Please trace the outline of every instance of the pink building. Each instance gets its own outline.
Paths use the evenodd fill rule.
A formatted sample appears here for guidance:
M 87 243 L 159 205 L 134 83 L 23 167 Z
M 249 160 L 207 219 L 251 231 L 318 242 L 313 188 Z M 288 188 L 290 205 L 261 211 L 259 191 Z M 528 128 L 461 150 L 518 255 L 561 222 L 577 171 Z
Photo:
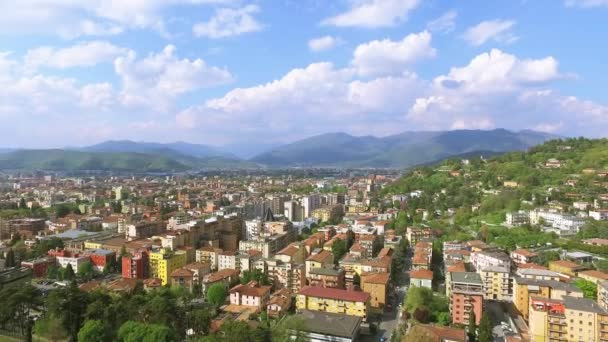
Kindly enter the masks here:
M 229 291 L 230 295 L 230 304 L 237 305 L 254 307 L 261 310 L 262 308 L 266 307 L 270 296 L 271 286 L 261 286 L 255 281 L 251 281 L 245 285 L 241 284 L 234 287 Z

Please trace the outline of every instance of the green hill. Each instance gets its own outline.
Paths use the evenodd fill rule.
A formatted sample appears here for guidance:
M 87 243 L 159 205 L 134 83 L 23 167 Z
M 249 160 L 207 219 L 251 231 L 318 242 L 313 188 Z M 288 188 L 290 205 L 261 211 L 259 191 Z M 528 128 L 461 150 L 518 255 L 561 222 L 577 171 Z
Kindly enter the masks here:
M 104 171 L 155 172 L 175 172 L 205 168 L 232 168 L 255 167 L 253 163 L 219 157 L 198 158 L 183 156 L 169 156 L 162 154 L 150 154 L 127 152 L 87 152 L 52 149 L 50 150 L 20 150 L 0 155 L 0 169 L 44 170 L 61 171 L 83 171 L 87 170 Z
M 408 132 L 381 138 L 370 136 L 355 137 L 344 133 L 330 133 L 309 138 L 276 148 L 253 158 L 252 161 L 271 166 L 325 166 L 348 167 L 408 167 L 432 162 L 452 156 L 479 151 L 487 151 L 493 154 L 517 150 L 524 150 L 530 147 L 556 137 L 547 134 L 530 131 L 514 132 L 501 129 L 487 131 L 481 130 L 462 130 L 439 132 Z

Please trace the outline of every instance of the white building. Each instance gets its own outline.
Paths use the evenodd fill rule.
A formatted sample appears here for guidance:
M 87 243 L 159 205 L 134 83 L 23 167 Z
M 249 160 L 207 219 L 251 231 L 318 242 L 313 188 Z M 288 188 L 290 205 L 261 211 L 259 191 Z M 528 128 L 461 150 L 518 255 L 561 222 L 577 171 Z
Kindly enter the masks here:
M 68 263 L 72 268 L 74 272 L 77 272 L 80 266 L 86 262 L 90 262 L 90 258 L 87 256 L 77 256 L 79 255 L 71 257 L 61 256 L 57 256 L 56 259 L 57 263 L 63 268 L 67 267 Z
M 589 217 L 599 221 L 602 220 L 608 220 L 608 209 L 596 209 L 598 210 L 589 211 Z
M 551 231 L 556 233 L 561 236 L 571 235 L 576 234 L 585 223 L 583 218 L 555 211 L 542 209 L 536 209 L 530 212 L 530 223 L 536 225 L 542 222 L 547 225 L 553 228 Z
M 480 271 L 489 267 L 502 266 L 510 269 L 511 264 L 511 260 L 508 255 L 504 252 L 500 251 L 480 251 L 478 252 L 472 252 L 470 257 L 470 261 L 474 268 L 478 271 Z
M 506 213 L 506 224 L 510 226 L 519 226 L 527 224 L 531 223 L 530 222 L 530 215 L 528 212 L 524 211 L 520 211 L 516 212 Z
M 256 238 L 259 236 L 263 229 L 263 222 L 259 219 L 253 219 L 255 220 L 251 220 L 245 221 L 245 240 L 251 240 Z
M 303 209 L 303 212 L 304 218 L 310 217 L 312 212 L 313 211 L 318 208 L 321 207 L 321 199 L 319 195 L 317 194 L 312 194 L 310 195 L 302 198 L 301 201 Z

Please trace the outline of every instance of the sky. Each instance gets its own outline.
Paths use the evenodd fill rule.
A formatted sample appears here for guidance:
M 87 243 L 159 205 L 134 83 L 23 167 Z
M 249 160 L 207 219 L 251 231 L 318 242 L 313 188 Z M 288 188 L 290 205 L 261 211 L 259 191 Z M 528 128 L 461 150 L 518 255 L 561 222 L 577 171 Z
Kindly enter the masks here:
M 220 146 L 278 144 L 328 132 L 383 136 L 413 130 L 483 129 L 504 128 L 513 130 L 530 129 L 568 136 L 601 137 L 608 133 L 608 0 L 235 0 L 0 0 L 0 147 L 38 148 L 87 145 L 111 139 L 164 142 L 183 141 Z

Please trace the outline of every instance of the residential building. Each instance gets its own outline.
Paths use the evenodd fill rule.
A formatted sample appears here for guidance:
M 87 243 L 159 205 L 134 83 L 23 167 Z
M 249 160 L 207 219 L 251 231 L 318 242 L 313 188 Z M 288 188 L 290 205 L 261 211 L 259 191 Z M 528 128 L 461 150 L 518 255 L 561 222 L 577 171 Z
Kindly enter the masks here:
M 487 250 L 485 251 L 472 252 L 470 257 L 470 261 L 475 270 L 479 271 L 488 267 L 495 266 L 500 266 L 505 267 L 510 270 L 511 265 L 511 261 L 509 257 L 505 252 L 495 250 L 493 251 Z
M 537 297 L 560 300 L 565 296 L 569 296 L 581 298 L 583 297 L 582 291 L 572 284 L 557 281 L 547 280 L 540 280 L 523 278 L 515 276 L 513 282 L 513 301 L 517 310 L 527 320 L 529 316 L 529 305 L 531 297 Z
M 452 273 L 457 272 L 465 272 L 467 271 L 465 265 L 461 260 L 460 262 L 456 262 L 450 265 L 446 265 L 445 279 L 445 283 L 446 295 L 449 299 L 451 295 L 452 284 L 451 286 Z
M 42 258 L 35 259 L 21 262 L 21 267 L 28 268 L 32 270 L 32 275 L 37 278 L 46 277 L 48 268 L 49 262 L 48 258 L 44 257 Z
M 232 269 L 224 269 L 219 271 L 205 275 L 202 281 L 202 291 L 204 296 L 208 289 L 213 285 L 218 283 L 223 285 L 227 289 L 233 284 L 237 282 L 239 278 L 239 274 L 238 270 Z
M 334 266 L 334 258 L 333 254 L 329 251 L 325 250 L 316 250 L 305 260 L 306 274 L 307 278 L 313 268 L 329 268 Z
M 194 277 L 194 272 L 188 269 L 184 268 L 178 268 L 172 272 L 170 276 L 171 280 L 171 285 L 176 286 L 180 286 L 184 288 L 188 289 L 188 291 L 192 292 L 195 284 Z
M 264 286 L 260 285 L 255 281 L 251 281 L 246 284 L 240 284 L 230 289 L 229 293 L 230 295 L 230 303 L 234 305 L 254 307 L 259 311 L 266 307 L 269 299 L 272 286 Z
M 73 256 L 56 256 L 55 260 L 60 267 L 65 268 L 70 264 L 74 272 L 77 272 L 80 266 L 88 262 L 90 262 L 90 258 L 87 256 L 76 254 L 71 255 Z
M 593 283 L 597 285 L 600 281 L 603 281 L 608 280 L 608 274 L 600 271 L 594 270 L 586 270 L 588 271 L 584 271 L 578 272 L 578 277 L 584 279 Z
M 506 214 L 506 224 L 509 226 L 519 226 L 527 224 L 531 223 L 530 222 L 530 216 L 528 212 L 524 211 L 520 211 L 516 212 L 511 212 Z
M 423 269 L 419 270 L 415 270 L 410 272 L 410 286 L 412 286 L 432 288 L 433 274 L 433 272 L 429 270 Z
M 427 239 L 432 237 L 432 231 L 430 228 L 426 228 L 408 227 L 406 231 L 406 237 L 408 240 L 410 244 L 410 246 L 414 246 L 419 241 L 423 239 Z
M 543 280 L 562 281 L 563 276 L 556 272 L 547 269 L 525 268 L 517 268 L 516 275 L 520 277 L 530 279 Z
M 560 300 L 543 298 L 541 297 L 532 297 L 530 301 L 529 328 L 530 340 L 533 342 L 543 342 L 547 341 L 551 342 L 566 341 L 604 341 L 608 340 L 608 312 L 602 308 L 595 302 L 589 299 L 578 298 L 576 297 L 565 296 Z
M 267 260 L 261 259 L 256 261 L 256 265 L 260 264 L 264 264 L 267 269 L 267 273 L 269 277 L 273 282 L 273 284 L 276 289 L 285 288 L 289 289 L 293 293 L 299 292 L 306 284 L 305 265 L 289 262 L 285 263 L 280 260 L 273 260 L 271 259 Z M 256 268 L 261 269 L 257 265 Z
M 186 253 L 182 251 L 168 251 L 164 249 L 149 253 L 149 258 L 150 276 L 153 278 L 160 278 L 163 286 L 170 282 L 170 277 L 173 271 L 186 265 L 187 260 Z
M 218 262 L 219 254 L 223 252 L 221 249 L 212 247 L 203 247 L 196 250 L 196 262 L 208 262 L 212 270 L 218 270 Z
M 586 267 L 578 264 L 571 261 L 563 260 L 553 261 L 549 262 L 549 269 L 556 272 L 571 276 L 576 276 L 578 272 L 586 269 Z
M 597 285 L 597 299 L 598 303 L 604 310 L 608 310 L 608 281 L 604 280 L 603 281 L 599 281 Z
M 345 289 L 345 273 L 343 269 L 335 268 L 324 267 L 322 268 L 312 268 L 308 274 L 307 281 L 309 286 L 317 286 L 330 288 Z
M 370 297 L 370 304 L 371 308 L 381 310 L 386 306 L 388 298 L 389 284 L 390 275 L 386 272 L 373 272 L 371 273 L 363 273 L 361 276 L 361 288 L 363 292 L 369 293 Z
M 318 342 L 354 342 L 358 340 L 360 328 L 362 321 L 362 317 L 334 313 L 306 310 L 302 310 L 296 316 L 298 320 L 302 322 L 303 329 L 296 331 L 290 331 L 292 340 L 298 337 L 303 337 L 307 340 Z
M 503 266 L 490 266 L 481 270 L 480 275 L 484 285 L 484 299 L 489 300 L 508 301 L 512 301 L 512 283 L 509 271 L 510 270 Z
M 417 336 L 424 336 L 428 337 L 430 341 L 445 342 L 467 342 L 468 338 L 466 333 L 464 329 L 432 325 L 421 324 L 417 324 L 412 326 L 411 331 L 412 335 Z
M 510 253 L 510 256 L 512 261 L 517 264 L 523 264 L 530 263 L 534 262 L 538 255 L 537 254 L 526 249 L 516 249 Z
M 450 312 L 452 317 L 453 324 L 461 324 L 465 325 L 469 324 L 469 319 L 471 311 L 475 313 L 476 323 L 478 326 L 482 316 L 484 291 L 483 286 L 483 282 L 479 274 L 472 272 L 452 272 L 451 277 Z
M 366 319 L 370 302 L 370 295 L 365 292 L 328 288 L 316 287 L 307 286 L 303 288 L 298 294 L 296 303 L 298 311 L 307 310 L 344 314 L 352 316 L 357 316 Z
M 122 263 L 122 278 L 147 279 L 149 276 L 149 255 L 147 251 L 141 251 L 134 254 L 123 256 L 121 261 Z
M 590 210 L 589 213 L 589 217 L 599 221 L 608 220 L 608 209 L 597 209 L 595 210 Z
M 266 309 L 269 317 L 273 318 L 277 318 L 281 317 L 287 313 L 291 306 L 292 302 L 292 294 L 290 290 L 286 288 L 283 288 L 272 293 L 268 302 Z
M 114 251 L 103 249 L 95 249 L 93 250 L 88 250 L 85 252 L 88 256 L 92 264 L 97 270 L 101 272 L 104 270 L 105 266 L 112 262 L 112 261 L 116 261 L 116 254 Z

